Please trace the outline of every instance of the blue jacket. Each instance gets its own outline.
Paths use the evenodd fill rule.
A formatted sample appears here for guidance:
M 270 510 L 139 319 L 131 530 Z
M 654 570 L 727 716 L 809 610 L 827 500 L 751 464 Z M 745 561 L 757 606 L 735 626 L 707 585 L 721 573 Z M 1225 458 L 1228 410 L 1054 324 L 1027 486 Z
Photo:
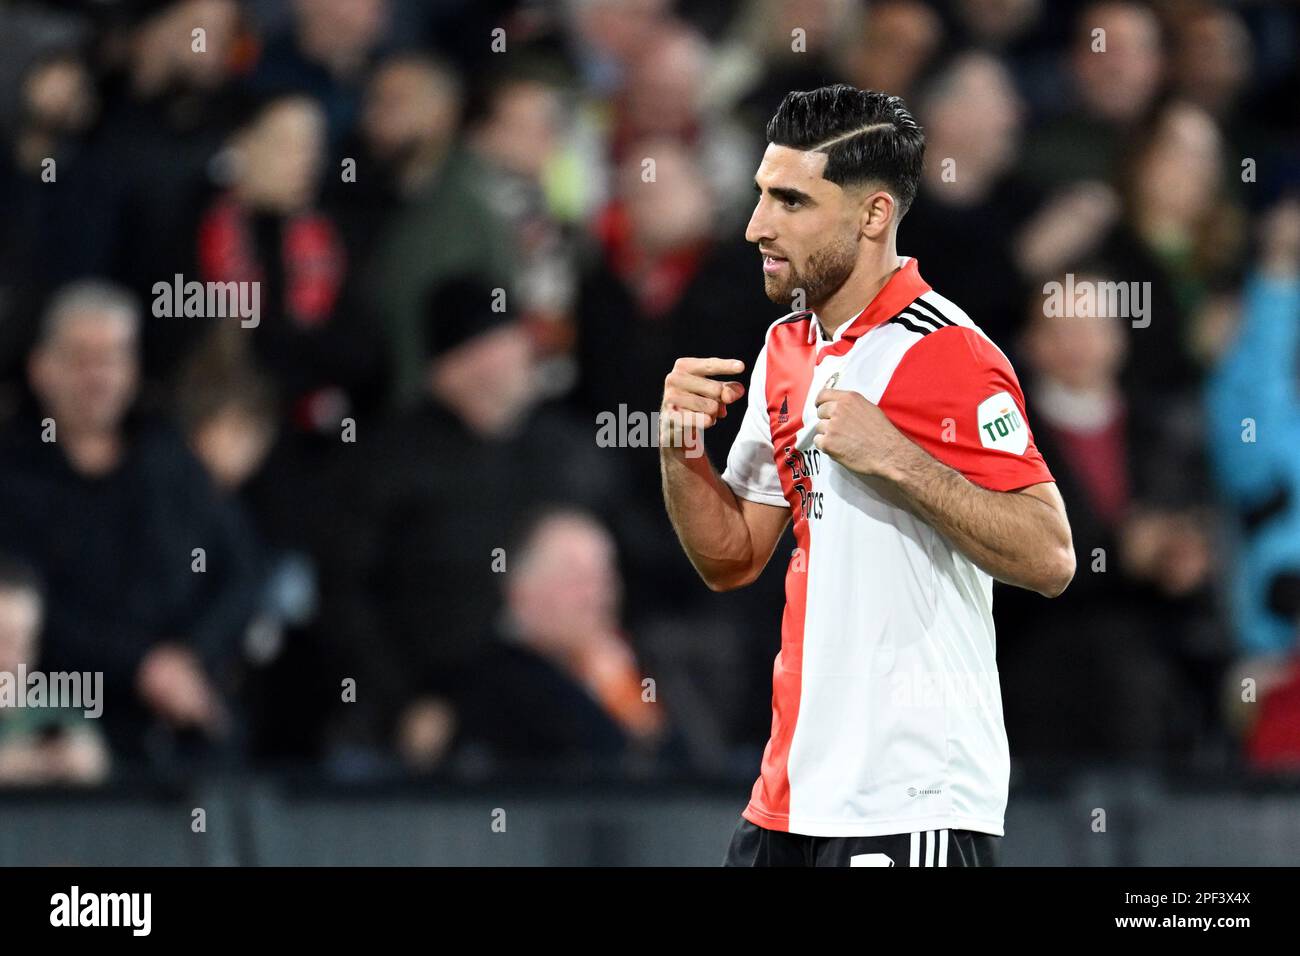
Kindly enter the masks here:
M 1261 514 L 1259 522 L 1243 521 L 1243 533 L 1231 581 L 1231 604 L 1236 636 L 1242 650 L 1251 653 L 1285 651 L 1296 643 L 1297 621 L 1269 608 L 1268 591 L 1277 573 L 1300 572 L 1300 379 L 1296 370 L 1300 352 L 1300 278 L 1280 279 L 1256 274 L 1247 284 L 1239 336 L 1209 379 L 1206 392 L 1210 469 L 1221 492 L 1240 515 Z M 1245 431 L 1254 422 L 1254 441 Z

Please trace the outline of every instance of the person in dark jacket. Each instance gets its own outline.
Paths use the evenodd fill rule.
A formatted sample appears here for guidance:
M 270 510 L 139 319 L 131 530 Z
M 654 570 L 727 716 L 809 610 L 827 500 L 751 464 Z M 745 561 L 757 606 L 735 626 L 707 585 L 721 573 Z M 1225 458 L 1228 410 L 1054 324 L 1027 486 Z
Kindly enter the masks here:
M 337 508 L 328 522 L 336 536 L 324 568 L 322 619 L 329 623 L 343 679 L 356 679 L 357 703 L 345 705 L 338 734 L 345 743 L 391 755 L 406 740 L 439 738 L 435 725 L 447 726 L 443 704 L 454 698 L 478 656 L 488 647 L 500 609 L 500 580 L 511 559 L 506 549 L 518 518 L 543 502 L 583 504 L 605 519 L 624 511 L 615 457 L 597 446 L 594 425 L 587 429 L 557 407 L 536 405 L 533 347 L 525 327 L 508 311 L 493 311 L 493 290 L 477 280 L 462 277 L 438 285 L 429 296 L 425 395 L 418 404 L 371 429 L 364 420 L 338 477 Z
M 680 755 L 684 741 L 673 730 L 668 703 L 659 701 L 657 675 L 662 672 L 645 658 L 621 622 L 622 582 L 615 543 L 607 528 L 591 514 L 570 506 L 544 506 L 525 518 L 508 552 L 512 563 L 503 578 L 504 612 L 495 629 L 500 640 L 479 658 L 466 683 L 459 715 L 459 743 L 465 748 L 528 772 L 546 772 L 548 767 L 613 767 L 636 754 L 644 757 Z M 664 687 L 665 698 L 673 696 L 671 687 Z
M 1128 318 L 1082 312 L 1048 316 L 1037 299 L 1021 345 L 1030 369 L 1024 382 L 1038 448 L 1050 459 L 1071 519 L 1079 573 L 1058 604 L 999 585 L 993 604 L 999 628 L 998 666 L 1008 692 L 1005 713 L 1008 734 L 1020 752 L 1041 757 L 1132 759 L 1170 752 L 1189 753 L 1212 720 L 1223 632 L 1212 589 L 1214 542 L 1200 430 L 1187 426 L 1146 394 L 1123 389 L 1122 369 L 1131 333 Z M 1075 281 L 1079 290 L 1112 280 L 1101 274 L 1083 273 Z
M 43 663 L 50 671 L 102 671 L 106 698 L 103 721 L 111 746 L 126 760 L 206 751 L 200 743 L 223 739 L 231 723 L 219 688 L 256 603 L 258 571 L 241 518 L 219 500 L 204 470 L 169 423 L 132 412 L 139 375 L 139 318 L 134 299 L 116 286 L 84 279 L 61 290 L 46 309 L 37 343 L 28 360 L 28 379 L 37 407 L 16 415 L 0 436 L 0 547 L 31 564 L 47 583 L 49 604 Z

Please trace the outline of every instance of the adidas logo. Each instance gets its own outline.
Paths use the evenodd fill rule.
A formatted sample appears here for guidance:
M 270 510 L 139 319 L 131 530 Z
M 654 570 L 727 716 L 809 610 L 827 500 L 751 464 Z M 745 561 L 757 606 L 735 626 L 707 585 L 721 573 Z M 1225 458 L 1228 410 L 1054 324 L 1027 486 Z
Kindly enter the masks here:
M 784 396 L 781 404 L 777 420 L 777 424 L 782 424 L 787 423 L 789 419 L 788 408 L 788 396 Z

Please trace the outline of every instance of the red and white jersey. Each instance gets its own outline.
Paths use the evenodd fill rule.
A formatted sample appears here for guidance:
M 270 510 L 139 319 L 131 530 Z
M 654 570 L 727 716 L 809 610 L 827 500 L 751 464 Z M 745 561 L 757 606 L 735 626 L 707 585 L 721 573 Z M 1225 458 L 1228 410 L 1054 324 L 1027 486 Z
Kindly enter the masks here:
M 744 817 L 760 827 L 816 836 L 870 836 L 953 828 L 1002 835 L 1009 777 L 1009 755 L 996 668 L 991 579 L 930 525 L 887 502 L 860 477 L 815 448 L 816 396 L 824 386 L 855 391 L 879 406 L 903 434 L 977 485 L 1000 492 L 1054 480 L 1033 441 L 1020 385 L 1004 353 L 955 305 L 929 288 L 913 259 L 900 258 L 901 267 L 865 309 L 827 341 L 813 312 L 796 312 L 771 325 L 751 375 L 747 409 L 722 477 L 740 498 L 792 509 L 796 545 L 786 574 L 786 603 L 774 669 L 772 732 Z

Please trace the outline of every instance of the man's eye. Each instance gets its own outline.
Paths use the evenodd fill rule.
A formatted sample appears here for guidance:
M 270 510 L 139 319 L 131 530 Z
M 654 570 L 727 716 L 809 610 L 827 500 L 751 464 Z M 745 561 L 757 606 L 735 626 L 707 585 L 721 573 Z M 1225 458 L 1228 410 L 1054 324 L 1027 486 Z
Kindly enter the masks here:
M 802 204 L 800 200 L 791 198 L 783 201 L 783 205 L 791 209 L 796 208 Z

